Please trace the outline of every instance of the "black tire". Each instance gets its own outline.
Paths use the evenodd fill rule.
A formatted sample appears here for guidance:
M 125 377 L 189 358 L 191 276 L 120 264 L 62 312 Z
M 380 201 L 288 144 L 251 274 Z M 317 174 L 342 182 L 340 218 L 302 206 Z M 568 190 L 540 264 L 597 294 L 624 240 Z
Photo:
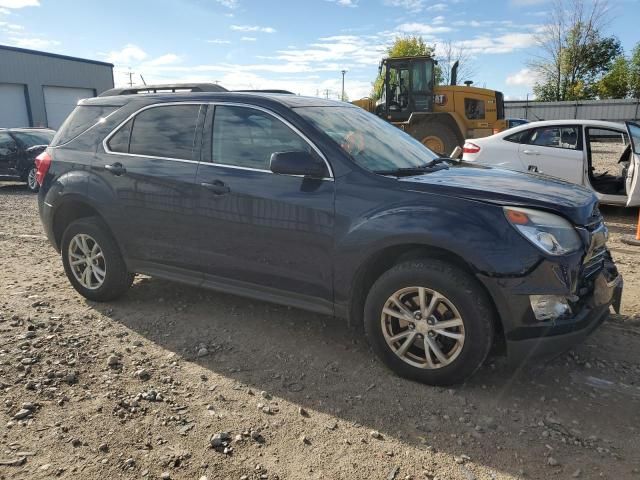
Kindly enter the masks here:
M 411 129 L 411 135 L 419 141 L 427 146 L 427 139 L 430 137 L 435 137 L 443 144 L 443 151 L 435 151 L 438 149 L 434 149 L 435 153 L 445 156 L 450 155 L 457 146 L 460 146 L 460 142 L 455 132 L 447 125 L 436 120 L 432 120 L 427 122 L 422 122 Z
M 61 251 L 63 264 L 67 277 L 75 289 L 87 299 L 100 302 L 106 302 L 116 299 L 124 294 L 132 284 L 135 275 L 128 272 L 121 253 L 107 226 L 97 217 L 87 217 L 74 221 L 68 226 L 63 235 L 61 245 Z M 102 251 L 104 262 L 104 269 L 105 273 L 103 282 L 98 288 L 90 289 L 82 285 L 73 273 L 70 261 L 69 246 L 73 238 L 80 234 L 88 235 L 97 243 Z
M 473 277 L 458 268 L 439 260 L 425 259 L 398 264 L 386 272 L 375 282 L 366 299 L 364 315 L 364 325 L 367 338 L 376 355 L 389 367 L 400 376 L 431 385 L 443 386 L 460 383 L 472 375 L 483 364 L 493 343 L 495 315 L 492 305 L 486 293 Z M 452 362 L 439 368 L 421 368 L 409 364 L 396 355 L 385 339 L 382 323 L 382 310 L 389 298 L 401 289 L 414 286 L 425 287 L 438 292 L 447 298 L 458 310 L 464 326 L 464 341 L 458 354 Z
M 22 179 L 27 185 L 27 187 L 31 192 L 36 193 L 39 191 L 39 184 L 33 180 L 35 180 L 35 174 L 37 170 L 34 164 L 25 172 Z

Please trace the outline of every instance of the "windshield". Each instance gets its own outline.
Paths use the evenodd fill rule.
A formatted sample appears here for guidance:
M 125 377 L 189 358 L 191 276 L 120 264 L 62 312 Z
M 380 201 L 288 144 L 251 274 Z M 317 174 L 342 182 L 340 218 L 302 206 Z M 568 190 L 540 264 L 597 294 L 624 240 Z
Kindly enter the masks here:
M 358 165 L 370 171 L 385 171 L 406 168 L 423 167 L 439 156 L 410 136 L 391 124 L 360 108 L 346 107 L 307 107 L 295 109 L 298 113 L 332 138 L 353 160 Z
M 38 132 L 13 132 L 13 135 L 28 148 L 38 145 L 49 145 L 53 137 L 55 132 L 51 131 L 40 131 Z

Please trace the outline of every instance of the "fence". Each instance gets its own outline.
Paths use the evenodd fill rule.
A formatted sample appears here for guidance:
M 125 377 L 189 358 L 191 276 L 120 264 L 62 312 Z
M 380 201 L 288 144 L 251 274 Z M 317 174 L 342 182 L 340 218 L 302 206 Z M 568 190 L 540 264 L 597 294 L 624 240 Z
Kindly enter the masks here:
M 575 119 L 603 120 L 621 122 L 640 119 L 640 99 L 623 99 L 619 100 L 592 100 L 548 102 L 524 101 L 505 101 L 505 117 L 510 118 L 524 118 L 531 121 L 544 120 L 552 120 Z

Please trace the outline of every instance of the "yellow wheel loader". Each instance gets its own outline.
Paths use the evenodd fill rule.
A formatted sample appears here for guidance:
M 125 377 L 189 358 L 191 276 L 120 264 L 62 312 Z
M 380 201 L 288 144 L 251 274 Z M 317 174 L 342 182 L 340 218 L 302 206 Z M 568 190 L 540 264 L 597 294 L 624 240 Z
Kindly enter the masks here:
M 384 58 L 380 65 L 380 73 L 384 81 L 380 98 L 377 102 L 369 98 L 359 100 L 352 102 L 401 128 L 435 152 L 447 156 L 458 146 L 462 147 L 465 139 L 482 137 L 494 134 L 506 128 L 503 93 L 492 90 L 472 87 L 469 81 L 466 86 L 456 86 L 458 63 L 454 64 L 451 74 L 451 85 L 435 85 L 437 61 L 428 56 Z

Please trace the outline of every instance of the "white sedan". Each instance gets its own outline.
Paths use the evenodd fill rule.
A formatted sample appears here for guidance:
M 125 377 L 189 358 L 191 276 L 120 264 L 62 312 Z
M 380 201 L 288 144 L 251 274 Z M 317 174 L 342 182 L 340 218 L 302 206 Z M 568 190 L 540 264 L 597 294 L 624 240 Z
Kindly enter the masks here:
M 541 173 L 594 189 L 602 203 L 617 205 L 636 206 L 640 204 L 640 125 L 630 122 L 625 125 L 619 123 L 587 120 L 563 120 L 534 122 L 519 126 L 488 137 L 466 140 L 463 150 L 463 160 L 515 170 Z

